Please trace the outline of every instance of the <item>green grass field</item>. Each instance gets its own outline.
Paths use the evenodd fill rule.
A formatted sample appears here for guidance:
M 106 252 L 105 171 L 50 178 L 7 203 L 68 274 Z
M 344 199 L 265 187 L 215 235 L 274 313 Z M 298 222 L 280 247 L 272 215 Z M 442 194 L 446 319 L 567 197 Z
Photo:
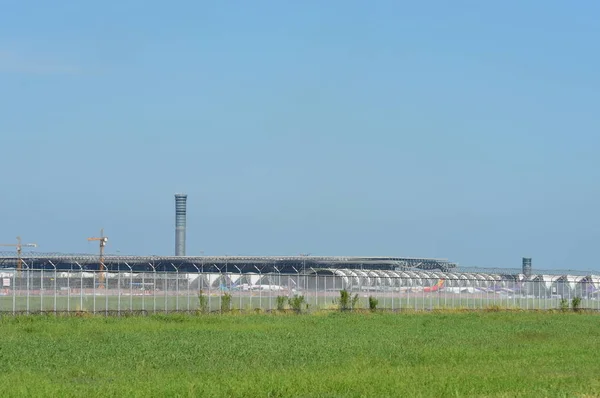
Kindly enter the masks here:
M 37 316 L 5 317 L 0 320 L 0 392 L 2 396 L 128 396 L 151 397 L 176 396 L 267 397 L 458 396 L 506 397 L 511 396 L 600 396 L 600 362 L 597 355 L 600 344 L 600 317 L 586 314 L 514 313 L 490 313 L 341 314 L 337 313 L 305 315 L 222 315 L 188 316 L 178 314 L 122 318 L 61 318 Z

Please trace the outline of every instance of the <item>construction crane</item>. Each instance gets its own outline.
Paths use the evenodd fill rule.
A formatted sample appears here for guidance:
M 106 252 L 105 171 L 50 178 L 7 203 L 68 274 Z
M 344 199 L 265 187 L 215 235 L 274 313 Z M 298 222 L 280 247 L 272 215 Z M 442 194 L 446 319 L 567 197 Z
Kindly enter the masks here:
M 17 271 L 20 272 L 22 267 L 22 260 L 21 256 L 23 247 L 37 247 L 37 244 L 33 243 L 22 244 L 20 235 L 16 237 L 18 243 L 14 244 L 0 244 L 0 246 L 5 247 L 16 247 L 17 253 Z
M 99 270 L 108 270 L 104 263 L 104 248 L 109 238 L 104 236 L 104 231 L 105 230 L 101 229 L 100 237 L 94 237 L 88 238 L 88 241 L 99 241 L 100 254 L 99 261 Z M 104 288 L 104 282 L 105 276 L 104 272 L 100 272 L 99 279 L 99 288 Z

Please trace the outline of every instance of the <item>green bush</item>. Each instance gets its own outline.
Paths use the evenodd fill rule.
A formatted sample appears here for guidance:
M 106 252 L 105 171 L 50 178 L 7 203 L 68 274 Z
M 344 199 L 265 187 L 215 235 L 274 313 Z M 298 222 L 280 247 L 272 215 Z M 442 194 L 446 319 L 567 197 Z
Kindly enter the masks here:
M 559 304 L 561 312 L 567 312 L 569 309 L 569 303 L 567 299 L 563 298 L 564 299 L 561 299 Z
M 305 305 L 305 300 L 304 296 L 300 295 L 301 296 L 295 295 L 294 297 L 290 298 L 289 297 L 288 303 L 292 310 L 297 313 L 301 313 L 303 306 L 304 303 Z
M 221 297 L 221 311 L 222 313 L 229 312 L 231 309 L 231 304 L 232 296 L 228 293 L 224 293 Z
M 277 310 L 280 311 L 284 311 L 286 302 L 287 301 L 287 297 L 283 296 L 277 296 L 276 298 L 276 302 Z
M 352 297 L 350 293 L 346 290 L 344 289 L 340 291 L 340 296 L 338 304 L 339 306 L 340 311 L 344 311 L 353 310 L 358 302 L 359 296 L 358 298 L 358 294 L 356 294 Z
M 200 313 L 207 313 L 209 309 L 208 306 L 208 297 L 205 295 L 204 295 L 202 290 L 200 290 L 198 296 L 199 303 L 199 307 L 198 309 Z
M 356 308 L 359 300 L 359 298 L 358 294 L 355 294 L 352 299 L 351 302 L 351 308 L 354 309 Z
M 581 302 L 581 298 L 577 296 L 575 297 L 573 297 L 571 303 L 573 310 L 573 311 L 578 312 L 580 309 Z
M 372 296 L 369 296 L 368 303 L 369 301 L 369 309 L 372 311 L 376 311 L 378 303 L 378 299 Z

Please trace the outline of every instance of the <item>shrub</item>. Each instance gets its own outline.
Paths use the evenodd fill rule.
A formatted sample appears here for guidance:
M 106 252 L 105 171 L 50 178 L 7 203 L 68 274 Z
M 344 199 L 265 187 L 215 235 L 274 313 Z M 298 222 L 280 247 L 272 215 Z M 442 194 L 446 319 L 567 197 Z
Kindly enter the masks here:
M 371 296 L 370 295 L 368 300 L 369 304 L 369 308 L 371 311 L 375 311 L 377 309 L 378 301 L 375 297 Z
M 221 313 L 228 312 L 231 310 L 231 302 L 232 296 L 228 293 L 226 293 L 221 296 Z
M 340 311 L 346 311 L 354 309 L 358 301 L 358 294 L 356 294 L 353 298 L 347 290 L 344 289 L 340 291 L 339 306 Z
M 580 310 L 581 298 L 577 296 L 572 298 L 571 304 L 574 311 L 577 312 Z
M 563 312 L 567 312 L 569 309 L 569 303 L 567 299 L 563 298 L 560 301 L 559 306 L 561 311 Z
M 208 311 L 208 297 L 205 295 L 204 295 L 202 290 L 200 290 L 198 294 L 199 306 L 198 310 L 199 310 L 200 313 L 207 313 Z
M 277 296 L 276 298 L 276 302 L 277 310 L 280 311 L 284 311 L 286 302 L 287 301 L 287 297 L 283 296 Z
M 359 298 L 358 294 L 355 294 L 352 299 L 351 302 L 351 308 L 354 309 L 357 307 L 358 302 Z
M 304 302 L 305 304 L 305 300 L 304 296 L 300 295 L 301 296 L 295 295 L 294 297 L 290 298 L 289 297 L 288 303 L 292 310 L 297 313 L 301 313 Z M 305 307 L 308 308 L 308 306 Z

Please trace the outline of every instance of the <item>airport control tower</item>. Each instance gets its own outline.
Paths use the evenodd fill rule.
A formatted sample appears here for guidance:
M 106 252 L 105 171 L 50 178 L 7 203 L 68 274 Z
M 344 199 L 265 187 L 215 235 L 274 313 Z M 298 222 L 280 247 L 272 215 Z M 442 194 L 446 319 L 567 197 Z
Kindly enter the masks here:
M 175 256 L 185 256 L 186 230 L 186 208 L 187 194 L 175 194 L 175 219 L 176 223 L 175 242 Z

